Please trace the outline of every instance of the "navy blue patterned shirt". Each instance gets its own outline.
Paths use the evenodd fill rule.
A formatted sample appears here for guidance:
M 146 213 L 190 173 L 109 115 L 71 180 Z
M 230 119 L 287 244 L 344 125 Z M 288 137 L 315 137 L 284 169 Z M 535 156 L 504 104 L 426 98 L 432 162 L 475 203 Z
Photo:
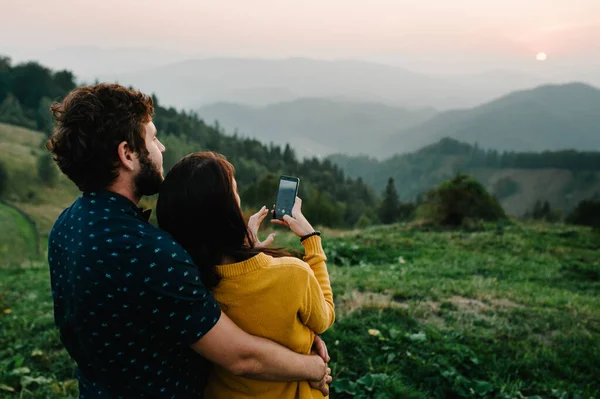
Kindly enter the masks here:
M 148 223 L 134 204 L 123 196 L 107 191 L 100 191 L 84 194 L 60 215 L 50 233 L 48 251 L 55 319 L 60 331 L 61 339 L 67 350 L 78 366 L 77 374 L 81 399 L 116 398 L 202 398 L 210 364 L 189 347 L 211 329 L 218 322 L 221 312 L 214 299 L 201 282 L 198 270 L 187 253 L 166 233 Z

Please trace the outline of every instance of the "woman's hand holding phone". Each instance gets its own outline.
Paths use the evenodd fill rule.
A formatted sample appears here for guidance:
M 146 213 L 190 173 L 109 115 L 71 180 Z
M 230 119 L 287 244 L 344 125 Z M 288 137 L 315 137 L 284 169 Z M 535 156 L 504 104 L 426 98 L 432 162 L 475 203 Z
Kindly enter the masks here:
M 292 209 L 292 216 L 288 215 L 283 216 L 283 221 L 276 219 L 272 219 L 271 223 L 277 224 L 289 227 L 298 237 L 302 237 L 311 233 L 315 231 L 311 224 L 308 221 L 302 213 L 301 208 L 302 204 L 302 200 L 298 197 L 296 197 L 294 205 Z

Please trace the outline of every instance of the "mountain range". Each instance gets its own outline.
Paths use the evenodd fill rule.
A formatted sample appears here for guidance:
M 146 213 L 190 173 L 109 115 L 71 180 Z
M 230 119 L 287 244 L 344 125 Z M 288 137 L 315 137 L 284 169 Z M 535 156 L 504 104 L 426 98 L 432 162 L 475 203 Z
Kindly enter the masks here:
M 412 151 L 437 141 L 443 137 L 451 137 L 461 141 L 500 151 L 540 151 L 569 149 L 584 150 L 600 150 L 600 89 L 580 83 L 572 83 L 563 85 L 547 85 L 528 90 L 511 93 L 491 102 L 469 109 L 443 112 L 420 124 L 403 129 L 381 144 L 376 154 L 385 156 Z
M 458 107 L 472 107 L 511 91 L 541 84 L 544 80 L 535 76 L 517 72 L 495 71 L 476 75 L 471 79 L 467 76 L 430 76 L 409 71 L 400 67 L 362 61 L 344 60 L 328 61 L 299 58 L 277 60 L 230 58 L 209 58 L 205 59 L 191 59 L 162 66 L 124 73 L 109 73 L 98 76 L 100 81 L 116 81 L 139 88 L 144 91 L 158 93 L 166 105 L 187 109 L 193 109 L 216 102 L 231 102 L 254 106 L 261 106 L 303 98 L 321 98 L 360 102 L 374 102 L 411 109 L 429 108 L 448 109 Z
M 364 154 L 382 159 L 400 153 L 407 153 L 436 142 L 443 137 L 451 137 L 461 141 L 500 151 L 537 151 L 571 149 L 600 151 L 600 90 L 592 86 L 578 83 L 560 85 L 547 85 L 528 90 L 514 92 L 477 107 L 436 113 L 432 108 L 413 110 L 376 103 L 356 103 L 312 98 L 279 103 L 263 107 L 252 107 L 240 104 L 218 103 L 203 107 L 198 110 L 199 115 L 208 122 L 216 121 L 229 132 L 236 130 L 241 134 L 267 142 L 272 141 L 278 144 L 290 143 L 300 156 L 321 156 L 335 153 Z
M 289 143 L 300 157 L 321 157 L 338 152 L 353 154 L 359 152 L 371 153 L 377 150 L 379 143 L 386 141 L 398 129 L 416 125 L 432 117 L 435 113 L 434 109 L 409 110 L 377 103 L 346 102 L 315 98 L 305 98 L 261 107 L 252 107 L 239 104 L 225 103 L 218 103 L 200 108 L 197 113 L 208 123 L 216 121 L 227 132 L 239 131 L 241 135 L 252 137 L 264 142 L 273 142 L 279 144 Z

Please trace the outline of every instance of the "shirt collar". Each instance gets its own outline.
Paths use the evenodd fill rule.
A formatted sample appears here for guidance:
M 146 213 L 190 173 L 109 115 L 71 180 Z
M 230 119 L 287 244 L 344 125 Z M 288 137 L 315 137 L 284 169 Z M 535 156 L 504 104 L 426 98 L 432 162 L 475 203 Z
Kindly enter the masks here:
M 107 202 L 123 208 L 124 211 L 128 211 L 134 216 L 141 218 L 146 221 L 148 221 L 150 217 L 152 210 L 148 209 L 144 210 L 143 208 L 137 206 L 130 200 L 124 196 L 120 194 L 107 190 L 96 190 L 94 191 L 84 192 L 83 196 L 91 200 L 99 200 Z

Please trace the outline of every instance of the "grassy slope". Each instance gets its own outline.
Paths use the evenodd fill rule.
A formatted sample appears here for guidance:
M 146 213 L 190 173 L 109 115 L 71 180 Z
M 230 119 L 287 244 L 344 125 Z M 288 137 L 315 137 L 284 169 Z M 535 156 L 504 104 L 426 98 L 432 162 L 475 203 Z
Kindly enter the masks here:
M 43 237 L 49 232 L 55 219 L 79 194 L 77 188 L 65 177 L 61 174 L 56 184 L 52 187 L 44 186 L 37 176 L 36 162 L 37 156 L 47 151 L 41 147 L 46 137 L 43 133 L 0 123 L 0 160 L 6 164 L 9 174 L 8 190 L 3 198 L 31 216 Z
M 0 203 L 0 264 L 15 263 L 19 263 L 30 259 L 34 259 L 38 257 L 38 248 L 36 248 L 38 242 L 37 233 L 34 226 L 20 213 L 16 210 L 4 204 Z
M 336 380 L 334 397 L 424 398 L 439 397 L 563 397 L 562 392 L 577 393 L 581 398 L 598 397 L 600 393 L 597 371 L 600 366 L 600 236 L 588 229 L 561 226 L 516 224 L 505 226 L 489 226 L 482 232 L 420 232 L 397 226 L 338 234 L 327 233 L 325 238 L 338 315 L 336 323 L 325 335 L 332 357 L 332 367 Z M 0 382 L 19 392 L 21 383 L 27 384 L 23 397 L 74 398 L 73 366 L 60 346 L 53 324 L 47 269 L 43 263 L 24 268 L 0 269 L 0 314 L 8 307 L 11 311 L 0 316 L 5 327 L 0 333 L 0 368 Z M 295 238 L 280 233 L 277 239 L 280 244 L 297 243 Z M 41 379 L 36 383 L 22 376 Z
M 519 192 L 515 194 L 500 200 L 502 206 L 508 214 L 518 216 L 523 215 L 526 211 L 531 210 L 533 204 L 538 200 L 548 200 L 553 208 L 570 210 L 581 201 L 600 194 L 600 172 L 574 172 L 562 169 L 481 169 L 470 172 L 491 191 L 497 181 L 503 178 L 510 178 L 519 184 Z

